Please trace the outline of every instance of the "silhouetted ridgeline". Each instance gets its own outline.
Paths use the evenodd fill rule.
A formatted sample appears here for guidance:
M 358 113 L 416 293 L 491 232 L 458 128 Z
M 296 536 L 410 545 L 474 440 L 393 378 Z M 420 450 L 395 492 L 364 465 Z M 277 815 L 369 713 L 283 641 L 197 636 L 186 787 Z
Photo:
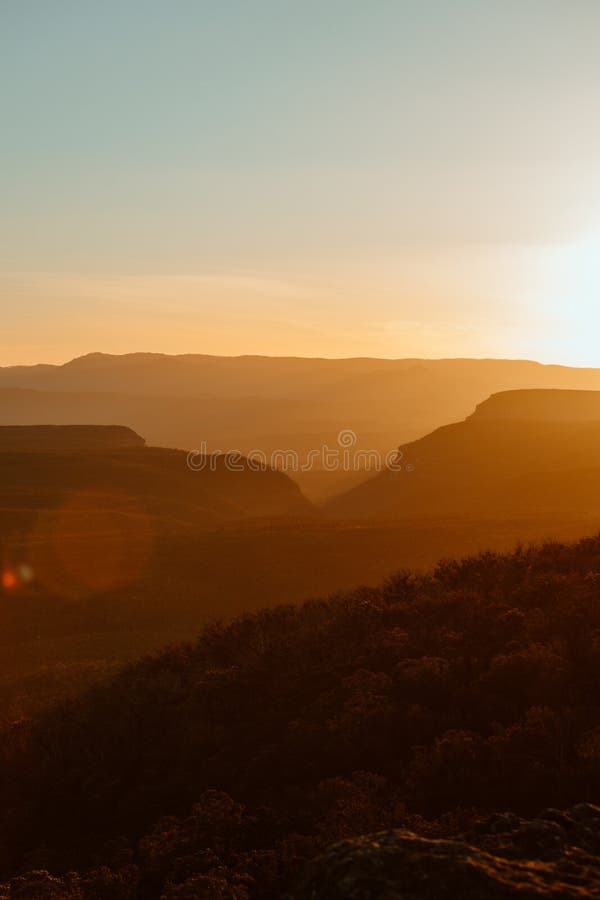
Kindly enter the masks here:
M 597 871 L 585 855 L 598 852 L 593 810 L 546 815 L 541 826 L 506 818 L 493 825 L 477 825 L 490 811 L 510 809 L 523 816 L 600 799 L 600 708 L 597 689 L 600 663 L 600 536 L 571 546 L 556 544 L 441 563 L 428 575 L 400 573 L 381 586 L 295 607 L 282 607 L 207 628 L 195 644 L 179 646 L 127 668 L 110 683 L 28 725 L 9 728 L 1 744 L 0 783 L 3 798 L 0 834 L 5 882 L 22 870 L 47 869 L 57 875 L 55 897 L 181 898 L 185 897 L 280 898 L 301 877 L 306 863 L 337 840 L 399 827 L 429 837 L 461 836 L 497 860 L 461 848 L 435 851 L 425 882 L 418 876 L 434 847 L 390 841 L 389 853 L 410 854 L 411 899 L 461 895 L 447 893 L 470 865 L 464 897 L 572 896 L 559 891 L 563 882 L 597 891 Z M 375 851 L 367 840 L 365 854 L 337 854 L 350 866 L 385 866 L 386 846 Z M 541 891 L 524 892 L 516 857 L 555 861 L 529 870 Z M 18 888 L 49 884 L 47 875 L 37 874 L 12 883 Z M 348 896 L 375 899 L 363 878 L 364 891 Z
M 159 518 L 162 527 L 187 522 L 198 527 L 247 516 L 288 515 L 310 512 L 312 506 L 302 495 L 297 485 L 283 473 L 270 469 L 253 470 L 242 457 L 231 467 L 225 457 L 195 457 L 196 469 L 190 470 L 185 451 L 145 446 L 145 440 L 129 428 L 118 426 L 0 426 L 0 506 L 12 509 L 16 515 L 38 508 L 62 508 L 65 515 L 84 498 L 90 513 L 98 509 L 133 515 Z M 95 529 L 92 514 L 85 530 L 91 535 Z
M 101 450 L 120 449 L 144 446 L 145 440 L 128 427 L 116 425 L 4 425 L 0 429 L 0 452 L 40 450 L 48 451 L 61 450 Z
M 149 394 L 168 396 L 199 396 L 209 394 L 217 396 L 292 396 L 299 392 L 354 388 L 374 382 L 392 387 L 393 377 L 418 383 L 456 380 L 461 400 L 461 389 L 480 381 L 486 390 L 489 383 L 499 382 L 496 390 L 525 387 L 597 390 L 600 386 L 600 370 L 541 364 L 526 360 L 470 359 L 399 359 L 357 358 L 340 359 L 254 356 L 221 357 L 202 354 L 171 355 L 155 353 L 133 353 L 121 355 L 91 353 L 60 365 L 44 365 L 0 367 L 0 385 L 44 390 L 113 391 L 132 394 Z
M 357 447 L 385 453 L 399 444 L 416 439 L 440 426 L 464 418 L 491 393 L 520 389 L 600 390 L 600 370 L 541 365 L 530 361 L 471 359 L 313 359 L 246 356 L 224 357 L 197 355 L 127 354 L 120 357 L 97 353 L 76 359 L 59 366 L 21 366 L 0 368 L 0 424 L 80 423 L 121 424 L 134 428 L 153 445 L 191 449 L 206 441 L 208 450 L 238 450 L 246 454 L 255 448 L 269 453 L 278 448 L 290 448 L 304 456 L 325 443 L 336 448 L 339 430 L 352 428 L 357 436 Z M 322 472 L 299 472 L 296 477 L 319 499 L 352 486 L 353 477 Z

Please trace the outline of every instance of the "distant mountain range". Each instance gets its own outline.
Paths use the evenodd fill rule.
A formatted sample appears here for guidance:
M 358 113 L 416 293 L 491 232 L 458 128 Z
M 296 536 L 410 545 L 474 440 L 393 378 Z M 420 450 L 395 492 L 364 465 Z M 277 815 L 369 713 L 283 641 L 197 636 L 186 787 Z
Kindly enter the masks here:
M 325 443 L 334 447 L 341 429 L 352 429 L 357 435 L 357 447 L 385 453 L 399 444 L 418 439 L 438 426 L 462 419 L 491 394 L 512 389 L 554 388 L 576 390 L 600 390 L 600 369 L 578 369 L 511 360 L 327 359 L 141 354 L 118 356 L 91 354 L 59 366 L 43 365 L 0 368 L 0 424 L 121 424 L 135 429 L 152 445 L 183 448 L 200 447 L 204 441 L 209 451 L 236 449 L 246 454 L 253 450 L 292 449 L 303 455 Z M 296 474 L 308 494 L 318 499 L 353 482 L 334 473 L 312 472 Z
M 550 386 L 588 389 L 592 386 L 600 387 L 600 369 L 572 368 L 519 360 L 473 359 L 400 359 L 358 358 L 338 359 L 248 356 L 228 357 L 189 354 L 176 356 L 148 353 L 117 355 L 93 353 L 72 360 L 62 365 L 43 365 L 0 367 L 0 385 L 44 390 L 124 393 L 197 397 L 208 396 L 231 397 L 246 396 L 277 398 L 300 396 L 312 391 L 314 396 L 323 391 L 327 393 L 352 391 L 361 385 L 365 391 L 371 391 L 374 383 L 379 389 L 386 380 L 389 387 L 409 381 L 423 385 L 430 384 L 450 375 L 465 388 L 473 380 L 479 379 L 484 386 L 502 378 L 508 386 L 529 387 L 522 380 L 530 381 L 533 388 Z

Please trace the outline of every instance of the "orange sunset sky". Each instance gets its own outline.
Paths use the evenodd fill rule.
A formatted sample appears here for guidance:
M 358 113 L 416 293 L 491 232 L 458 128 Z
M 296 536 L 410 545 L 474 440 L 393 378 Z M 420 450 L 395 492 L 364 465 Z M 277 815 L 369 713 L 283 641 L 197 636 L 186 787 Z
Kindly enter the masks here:
M 3 132 L 0 173 L 0 364 L 60 362 L 89 351 L 122 352 L 144 350 L 225 354 L 526 357 L 578 365 L 597 365 L 600 316 L 600 57 L 597 52 L 600 6 L 595 0 L 534 0 L 523 2 L 382 0 L 373 4 L 348 0 L 294 3 L 259 0 L 248 6 L 194 2 L 58 0 L 51 4 L 5 2 L 0 12 L 0 86 Z

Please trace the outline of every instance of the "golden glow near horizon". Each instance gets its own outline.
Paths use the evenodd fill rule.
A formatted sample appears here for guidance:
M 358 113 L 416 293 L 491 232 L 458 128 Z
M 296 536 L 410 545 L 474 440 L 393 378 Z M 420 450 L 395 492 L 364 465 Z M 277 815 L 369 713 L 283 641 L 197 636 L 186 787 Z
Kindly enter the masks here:
M 89 351 L 403 357 L 477 356 L 520 357 L 579 365 L 600 365 L 597 336 L 600 292 L 600 120 L 598 116 L 600 3 L 577 0 L 572 3 L 418 0 L 366 5 L 362 0 L 327 0 L 318 4 L 283 4 L 273 0 L 226 4 L 186 3 L 177 12 L 156 0 L 109 0 L 102 4 L 8 4 L 0 13 L 0 90 L 3 107 L 0 227 L 0 364 L 60 362 Z
M 3 365 L 43 362 L 61 363 L 90 351 L 123 352 L 206 353 L 221 355 L 257 354 L 283 356 L 479 357 L 526 358 L 572 365 L 600 365 L 597 336 L 600 332 L 600 237 L 591 234 L 576 241 L 534 249 L 475 252 L 471 249 L 413 253 L 403 261 L 348 264 L 345 270 L 318 277 L 248 273 L 231 275 L 115 275 L 15 274 L 0 276 L 0 290 L 14 302 L 7 314 L 0 346 Z M 56 335 L 51 344 L 47 339 L 55 329 Z

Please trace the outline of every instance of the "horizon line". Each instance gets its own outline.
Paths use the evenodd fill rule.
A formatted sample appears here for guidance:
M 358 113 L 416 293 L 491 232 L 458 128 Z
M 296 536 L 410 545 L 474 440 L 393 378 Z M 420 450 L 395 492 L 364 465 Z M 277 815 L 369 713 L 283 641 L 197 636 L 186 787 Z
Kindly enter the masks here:
M 525 357 L 456 356 L 458 357 L 420 356 L 393 357 L 389 356 L 310 356 L 290 354 L 283 355 L 254 353 L 234 354 L 215 354 L 200 352 L 170 353 L 162 351 L 144 350 L 119 353 L 103 351 L 89 351 L 67 359 L 62 362 L 25 362 L 0 365 L 0 370 L 43 367 L 60 368 L 82 360 L 98 357 L 114 359 L 123 359 L 129 357 L 150 357 L 174 359 L 194 358 L 232 360 L 265 360 L 323 362 L 353 362 L 366 361 L 391 363 L 410 362 L 418 363 L 427 362 L 439 363 L 448 362 L 520 363 L 543 367 L 582 370 L 599 370 L 600 365 L 578 365 L 556 362 L 547 362 Z

